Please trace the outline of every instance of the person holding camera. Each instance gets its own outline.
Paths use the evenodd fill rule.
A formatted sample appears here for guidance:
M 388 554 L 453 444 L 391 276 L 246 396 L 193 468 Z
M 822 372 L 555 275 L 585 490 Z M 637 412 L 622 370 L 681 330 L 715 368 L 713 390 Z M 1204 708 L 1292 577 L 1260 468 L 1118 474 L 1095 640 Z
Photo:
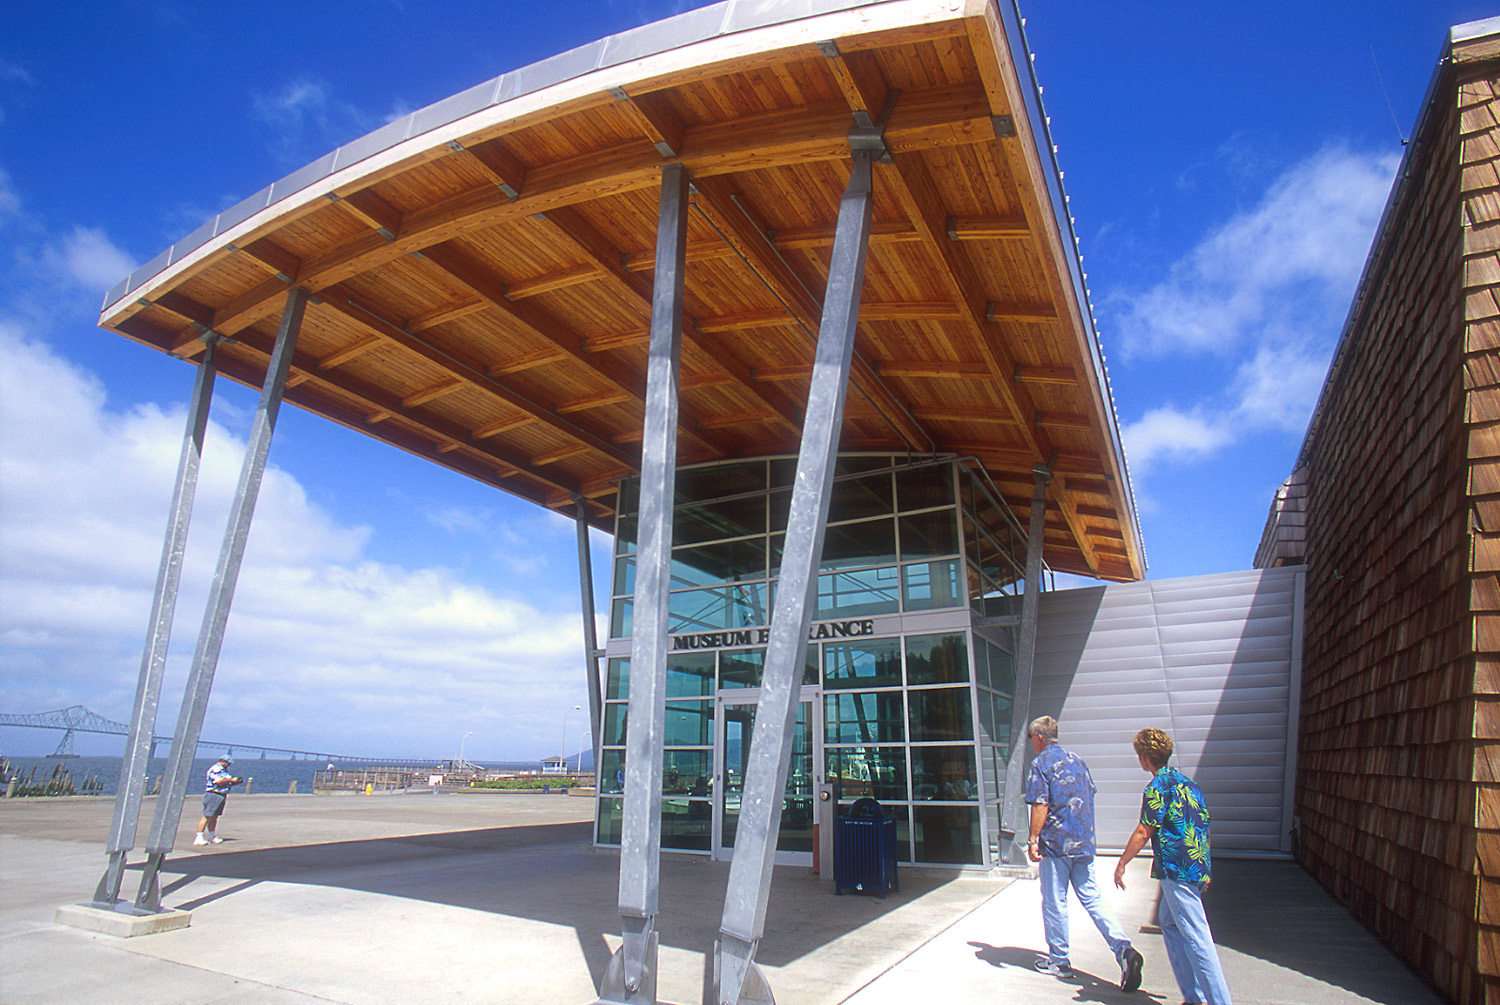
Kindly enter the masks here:
M 203 799 L 203 815 L 198 825 L 193 845 L 220 844 L 224 840 L 216 835 L 216 827 L 219 817 L 223 812 L 230 788 L 243 780 L 239 777 L 231 775 L 228 769 L 233 762 L 229 755 L 221 756 L 207 771 L 205 791 Z

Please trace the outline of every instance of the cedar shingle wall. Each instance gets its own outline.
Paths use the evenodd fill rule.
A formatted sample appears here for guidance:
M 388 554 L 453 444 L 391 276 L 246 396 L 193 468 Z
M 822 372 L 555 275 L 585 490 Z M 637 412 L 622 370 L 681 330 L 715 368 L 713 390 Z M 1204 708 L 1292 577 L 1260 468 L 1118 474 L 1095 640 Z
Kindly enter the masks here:
M 1485 1001 L 1477 964 L 1472 681 L 1468 431 L 1465 408 L 1500 405 L 1487 390 L 1466 391 L 1457 96 L 1450 87 L 1428 116 L 1403 197 L 1388 221 L 1380 257 L 1372 264 L 1353 331 L 1329 376 L 1321 413 L 1308 441 L 1308 540 L 1304 683 L 1298 796 L 1303 861 L 1353 912 L 1460 1003 Z M 1476 474 L 1500 493 L 1500 460 Z M 1500 611 L 1500 585 L 1487 581 Z M 1492 189 L 1493 211 L 1500 211 L 1500 189 Z M 1499 521 L 1494 564 L 1500 570 Z
M 1500 79 L 1492 69 L 1488 75 L 1463 82 L 1459 87 L 1464 249 L 1465 340 L 1464 368 L 1472 517 L 1472 578 L 1470 592 L 1475 660 L 1472 715 L 1473 783 L 1461 808 L 1475 824 L 1472 839 L 1462 850 L 1461 862 L 1473 875 L 1478 909 L 1474 939 L 1477 979 L 1487 1003 L 1500 1003 L 1500 171 Z

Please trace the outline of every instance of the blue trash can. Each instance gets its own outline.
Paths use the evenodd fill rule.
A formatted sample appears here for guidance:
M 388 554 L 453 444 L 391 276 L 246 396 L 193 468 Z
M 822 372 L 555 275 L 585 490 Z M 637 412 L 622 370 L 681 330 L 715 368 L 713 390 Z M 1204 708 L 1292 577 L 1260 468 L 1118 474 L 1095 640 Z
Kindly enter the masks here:
M 897 869 L 896 819 L 888 816 L 878 802 L 871 798 L 861 798 L 854 803 L 847 816 L 837 817 L 834 822 L 834 858 L 835 894 L 840 895 L 847 890 L 875 894 L 883 900 L 887 889 L 899 890 Z

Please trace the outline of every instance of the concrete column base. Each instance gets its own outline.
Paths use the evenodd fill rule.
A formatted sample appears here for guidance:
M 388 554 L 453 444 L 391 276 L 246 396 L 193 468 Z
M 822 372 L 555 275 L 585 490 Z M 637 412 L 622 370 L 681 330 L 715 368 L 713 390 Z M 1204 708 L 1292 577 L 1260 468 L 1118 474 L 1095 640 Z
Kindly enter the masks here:
M 122 901 L 113 910 L 91 904 L 64 905 L 56 909 L 54 922 L 68 926 L 124 938 L 160 933 L 190 927 L 191 911 L 168 910 L 158 913 L 136 913 L 134 907 Z

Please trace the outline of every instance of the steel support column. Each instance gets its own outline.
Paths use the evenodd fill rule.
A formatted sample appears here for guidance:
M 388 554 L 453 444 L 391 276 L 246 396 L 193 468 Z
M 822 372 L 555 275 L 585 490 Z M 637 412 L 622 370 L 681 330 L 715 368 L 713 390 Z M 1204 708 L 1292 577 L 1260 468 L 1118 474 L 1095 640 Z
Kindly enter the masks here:
M 656 1002 L 658 937 L 655 921 L 658 910 L 661 808 L 665 715 L 665 689 L 672 524 L 675 483 L 679 364 L 687 230 L 688 176 L 680 164 L 663 167 L 647 377 L 629 694 L 618 902 L 624 943 L 610 960 L 600 987 L 600 1002 L 621 1005 Z
M 584 664 L 589 686 L 588 691 L 591 739 L 597 788 L 601 742 L 603 699 L 599 669 L 593 575 L 589 542 L 586 498 L 575 494 L 577 532 L 584 650 Z
M 149 760 L 154 751 L 154 731 L 165 664 L 216 371 L 215 352 L 220 336 L 207 330 L 202 337 L 206 347 L 195 378 L 151 612 L 150 621 L 120 773 L 120 781 L 106 848 L 109 862 L 93 896 L 93 905 L 113 909 L 118 899 L 128 853 L 134 846 Z
M 810 623 L 816 603 L 817 569 L 823 546 L 839 436 L 855 338 L 872 215 L 872 166 L 881 150 L 855 148 L 852 173 L 841 202 L 792 497 L 758 707 L 754 724 L 715 963 L 716 1003 L 773 1002 L 771 991 L 753 958 L 762 935 L 788 771 Z
M 308 296 L 307 290 L 296 286 L 288 294 L 260 397 L 196 647 L 146 847 L 147 858 L 135 904 L 137 910 L 160 911 L 159 871 L 166 854 L 173 849 L 205 712 L 270 443 Z
M 1028 827 L 1022 822 L 1022 769 L 1030 746 L 1026 739 L 1030 718 L 1030 699 L 1033 677 L 1042 569 L 1042 556 L 1047 487 L 1052 475 L 1050 466 L 1038 464 L 1034 469 L 1034 488 L 1030 512 L 1025 573 L 1026 577 L 1017 642 L 1015 686 L 1011 730 L 1011 749 L 1006 768 L 1002 830 L 1012 834 L 1010 846 L 1001 850 L 1004 864 L 1025 864 Z

